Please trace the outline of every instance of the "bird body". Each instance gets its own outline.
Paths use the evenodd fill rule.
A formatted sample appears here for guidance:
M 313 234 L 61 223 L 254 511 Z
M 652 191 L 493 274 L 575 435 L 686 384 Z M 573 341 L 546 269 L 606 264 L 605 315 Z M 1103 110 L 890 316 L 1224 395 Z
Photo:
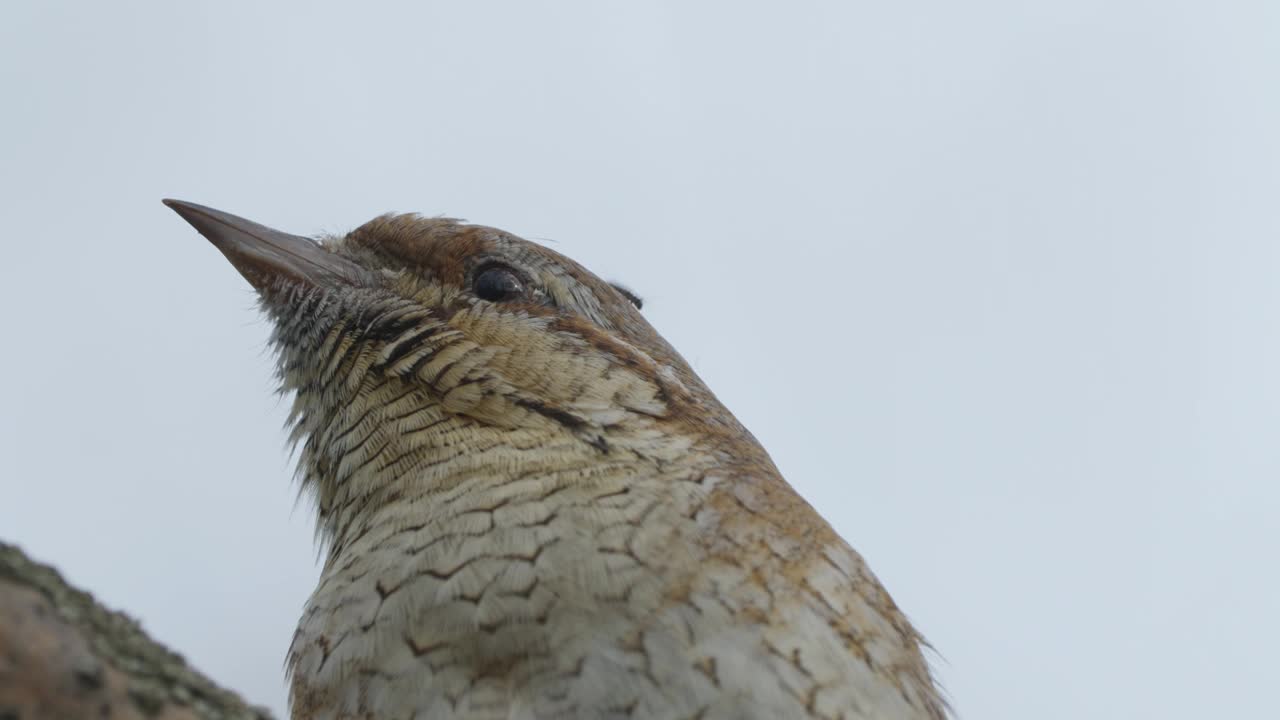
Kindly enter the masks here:
M 315 496 L 326 553 L 321 581 L 305 607 L 289 656 L 293 718 L 541 719 L 546 718 L 943 718 L 947 712 L 921 652 L 922 640 L 861 559 L 781 477 L 766 453 L 639 313 L 633 298 L 563 256 L 495 229 L 412 215 L 384 216 L 320 245 L 199 206 L 170 201 L 254 283 L 273 322 L 282 386 L 294 396 L 292 419 L 302 485 Z

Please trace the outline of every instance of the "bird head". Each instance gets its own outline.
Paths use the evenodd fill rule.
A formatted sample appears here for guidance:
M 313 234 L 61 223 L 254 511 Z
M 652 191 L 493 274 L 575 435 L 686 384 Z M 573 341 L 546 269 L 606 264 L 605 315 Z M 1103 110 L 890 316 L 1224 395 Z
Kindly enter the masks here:
M 599 278 L 569 258 L 498 229 L 412 214 L 379 216 L 344 236 L 316 240 L 288 234 L 198 204 L 164 201 L 217 247 L 255 288 L 274 327 L 282 389 L 294 393 L 293 430 L 303 449 L 299 468 L 304 486 L 316 486 L 322 521 L 352 495 L 403 494 L 406 481 L 425 491 L 440 491 L 463 481 L 469 473 L 528 472 L 542 460 L 503 454 L 500 448 L 539 446 L 559 466 L 677 462 L 694 448 L 730 443 L 721 453 L 741 458 L 744 430 L 719 404 L 685 362 L 644 320 L 636 296 Z M 432 475 L 432 463 L 462 448 L 469 459 Z

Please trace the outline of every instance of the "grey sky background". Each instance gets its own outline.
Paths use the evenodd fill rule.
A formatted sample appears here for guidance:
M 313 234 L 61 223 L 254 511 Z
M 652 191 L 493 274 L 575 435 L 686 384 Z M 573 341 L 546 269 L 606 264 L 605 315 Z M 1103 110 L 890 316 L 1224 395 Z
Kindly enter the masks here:
M 0 197 L 4 222 L 0 533 L 123 610 L 218 680 L 283 713 L 285 648 L 318 572 L 308 505 L 296 504 L 263 322 L 248 286 L 209 244 L 158 201 L 168 196 L 204 203 L 295 233 L 343 232 L 386 210 L 455 215 L 545 242 L 646 297 L 646 314 L 767 447 L 789 480 L 859 549 L 939 652 L 938 671 L 964 719 L 1272 717 L 1279 663 L 1280 424 L 1280 2 L 609 3 L 5 3 L 0 11 Z

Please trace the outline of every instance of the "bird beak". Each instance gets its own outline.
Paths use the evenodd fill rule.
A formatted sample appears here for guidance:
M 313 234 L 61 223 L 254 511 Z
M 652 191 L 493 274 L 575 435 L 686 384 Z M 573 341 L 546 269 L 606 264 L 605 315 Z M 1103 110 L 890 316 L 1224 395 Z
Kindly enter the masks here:
M 279 280 L 321 287 L 340 285 L 363 285 L 369 273 L 356 263 L 330 251 L 311 239 L 281 232 L 239 217 L 197 204 L 165 198 L 162 202 L 176 212 L 221 251 L 243 276 L 260 292 Z

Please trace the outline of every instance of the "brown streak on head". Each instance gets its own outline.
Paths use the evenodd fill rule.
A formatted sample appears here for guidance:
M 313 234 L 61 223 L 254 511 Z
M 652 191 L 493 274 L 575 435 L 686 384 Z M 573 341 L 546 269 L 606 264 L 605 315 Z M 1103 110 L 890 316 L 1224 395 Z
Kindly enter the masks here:
M 453 218 L 427 218 L 413 214 L 386 214 L 369 221 L 347 235 L 346 243 L 355 248 L 369 251 L 404 268 L 430 272 L 441 281 L 458 286 L 463 285 L 469 265 L 468 260 L 491 250 L 491 243 L 486 242 L 490 228 L 464 224 Z

